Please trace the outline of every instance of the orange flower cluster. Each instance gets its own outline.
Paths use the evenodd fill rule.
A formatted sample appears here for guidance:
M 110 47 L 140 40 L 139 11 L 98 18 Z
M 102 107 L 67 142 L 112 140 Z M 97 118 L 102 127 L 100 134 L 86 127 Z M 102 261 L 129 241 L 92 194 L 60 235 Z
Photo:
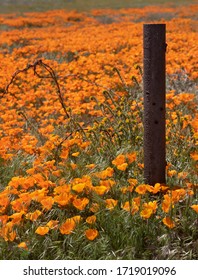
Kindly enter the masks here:
M 106 170 L 94 173 L 90 176 L 86 175 L 81 178 L 74 178 L 69 184 L 65 184 L 62 178 L 58 180 L 56 184 L 49 183 L 46 179 L 42 178 L 42 183 L 40 187 L 37 183 L 41 183 L 41 181 L 36 181 L 36 174 L 29 175 L 24 181 L 19 177 L 13 177 L 9 184 L 1 194 L 0 199 L 1 213 L 0 218 L 1 226 L 0 235 L 7 241 L 14 241 L 17 236 L 15 229 L 16 226 L 20 227 L 24 222 L 29 220 L 33 223 L 43 218 L 52 208 L 69 209 L 68 211 L 79 213 L 76 215 L 68 218 L 59 226 L 60 221 L 56 220 L 51 220 L 44 224 L 38 226 L 35 232 L 40 235 L 44 235 L 48 234 L 50 230 L 59 230 L 61 234 L 71 234 L 75 229 L 77 224 L 82 223 L 84 218 L 80 214 L 84 212 L 89 213 L 85 222 L 93 226 L 85 230 L 85 236 L 90 240 L 95 239 L 99 234 L 97 230 L 93 228 L 97 221 L 97 214 L 101 206 L 102 199 L 104 207 L 109 210 L 113 210 L 118 205 L 118 201 L 108 196 L 113 190 L 115 184 L 113 168 L 110 175 L 108 172 L 101 180 L 101 174 L 105 174 Z M 136 186 L 138 181 L 132 178 L 128 180 L 129 186 L 121 189 L 120 194 L 124 193 L 128 197 L 128 193 L 134 192 L 139 196 L 134 196 L 131 201 L 126 200 L 121 208 L 129 212 L 133 215 L 139 212 L 140 216 L 144 219 L 149 219 L 159 208 L 159 201 L 155 200 L 151 200 L 143 203 L 146 192 L 155 195 L 162 191 L 166 192 L 163 196 L 163 200 L 161 206 L 162 211 L 166 214 L 170 214 L 172 210 L 178 203 L 194 194 L 191 189 L 182 189 L 170 190 L 168 186 L 161 185 L 157 183 L 153 186 L 143 184 Z M 174 223 L 169 216 L 163 218 L 163 223 L 171 228 Z M 93 192 L 100 196 L 100 206 L 92 197 Z M 37 202 L 37 210 L 31 213 L 31 204 Z M 100 183 L 100 185 L 95 186 L 93 182 L 97 179 Z M 197 212 L 197 204 L 190 207 Z M 12 214 L 7 213 L 10 206 Z M 15 199 L 11 200 L 10 195 L 14 195 Z M 47 166 L 52 165 L 50 162 L 46 162 Z M 34 187 L 31 182 L 34 180 Z
M 7 178 L 0 179 L 0 236 L 6 241 L 20 241 L 19 248 L 29 248 L 19 234 L 27 223 L 37 224 L 34 233 L 43 236 L 57 230 L 60 235 L 68 235 L 73 233 L 77 227 L 84 223 L 85 227 L 84 234 L 87 239 L 92 241 L 99 236 L 99 229 L 97 225 L 97 213 L 102 209 L 110 212 L 117 209 L 129 212 L 133 215 L 140 215 L 144 221 L 155 215 L 167 226 L 172 229 L 176 224 L 171 215 L 179 202 L 192 198 L 194 185 L 187 177 L 186 172 L 178 173 L 168 165 L 167 173 L 170 178 L 178 177 L 184 184 L 184 188 L 174 190 L 169 187 L 158 184 L 152 186 L 138 183 L 137 172 L 142 170 L 142 162 L 138 162 L 142 151 L 132 148 L 125 151 L 112 151 L 112 155 L 106 154 L 109 165 L 104 167 L 100 159 L 95 160 L 89 136 L 95 136 L 95 129 L 90 124 L 90 118 L 95 117 L 102 118 L 102 107 L 105 99 L 101 89 L 115 88 L 121 96 L 120 79 L 115 73 L 115 68 L 119 68 L 126 84 L 131 83 L 131 76 L 140 81 L 139 68 L 142 64 L 142 21 L 159 13 L 156 7 L 146 7 L 142 9 L 123 9 L 119 11 L 95 11 L 84 13 L 57 11 L 42 13 L 32 13 L 17 17 L 13 15 L 0 15 L 1 38 L 0 43 L 0 113 L 0 167 L 3 171 L 11 163 L 12 168 Z M 193 16 L 198 9 L 197 4 L 186 8 L 167 8 L 163 10 L 167 17 L 173 12 L 178 16 L 167 21 L 167 73 L 173 74 L 182 69 L 192 81 L 198 78 L 196 70 L 198 54 L 196 43 L 196 20 Z M 178 139 L 187 141 L 185 131 L 190 127 L 190 139 L 189 148 L 197 144 L 198 121 L 189 114 L 182 115 L 178 108 L 184 105 L 194 112 L 196 94 L 185 92 L 177 94 L 171 90 L 167 95 L 167 107 L 169 115 L 167 121 L 167 144 L 171 141 L 172 126 L 179 126 L 182 132 L 175 135 Z M 12 77 L 14 69 L 24 68 L 29 62 L 39 58 L 56 70 L 59 87 L 46 69 L 39 67 L 21 73 L 13 80 L 5 94 L 4 89 Z M 132 101 L 130 107 L 138 128 L 142 129 L 139 113 L 143 100 L 139 102 Z M 109 119 L 100 119 L 100 133 L 112 134 L 111 128 L 105 130 L 104 127 Z M 116 108 L 116 118 L 120 118 L 127 126 L 130 120 L 122 115 L 122 108 Z M 65 217 L 58 215 L 49 221 L 48 214 L 55 209 L 61 210 Z M 191 158 L 195 163 L 198 158 L 197 151 L 191 150 Z M 104 23 L 104 15 L 111 17 L 112 22 L 108 24 Z M 109 112 L 116 107 L 112 100 Z M 197 204 L 190 207 L 197 213 Z M 158 194 L 162 194 L 162 201 L 156 199 Z M 68 113 L 69 119 L 65 115 L 65 109 Z M 134 167 L 133 177 L 130 172 Z M 164 18 L 156 22 L 164 22 Z M 127 180 L 122 179 L 127 174 Z M 102 141 L 101 148 L 105 145 Z M 133 140 L 138 142 L 139 138 Z
M 136 152 L 131 152 L 133 153 L 128 154 L 125 156 L 121 154 L 116 157 L 117 158 L 112 161 L 112 164 L 116 166 L 118 170 L 125 171 L 129 164 L 135 161 L 136 159 Z

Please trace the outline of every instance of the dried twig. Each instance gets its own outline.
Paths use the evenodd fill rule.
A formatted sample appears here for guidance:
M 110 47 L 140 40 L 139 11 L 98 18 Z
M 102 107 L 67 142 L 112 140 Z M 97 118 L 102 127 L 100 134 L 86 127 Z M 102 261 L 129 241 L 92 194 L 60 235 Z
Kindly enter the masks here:
M 57 94 L 62 107 L 65 113 L 67 118 L 70 118 L 70 116 L 66 108 L 61 90 L 56 76 L 54 70 L 48 65 L 44 63 L 43 62 L 40 58 L 39 60 L 37 60 L 32 64 L 28 64 L 25 68 L 21 69 L 19 69 L 16 71 L 14 73 L 11 78 L 10 82 L 6 85 L 6 87 L 1 96 L 2 97 L 7 93 L 9 92 L 9 88 L 11 84 L 13 84 L 14 81 L 17 76 L 21 73 L 26 72 L 30 69 L 33 69 L 35 75 L 40 78 L 52 78 L 52 79 L 55 83 L 57 90 Z M 37 71 L 37 66 L 43 67 L 50 75 L 51 76 L 41 76 Z

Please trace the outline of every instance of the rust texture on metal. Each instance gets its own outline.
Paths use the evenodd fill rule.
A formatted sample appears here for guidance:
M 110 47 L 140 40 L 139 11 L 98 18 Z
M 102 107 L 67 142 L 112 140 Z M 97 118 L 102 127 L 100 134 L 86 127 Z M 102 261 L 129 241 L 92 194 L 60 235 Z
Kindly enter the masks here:
M 166 164 L 165 139 L 165 93 L 166 89 L 165 82 L 165 63 L 166 41 L 166 24 L 144 24 L 143 29 L 143 50 L 144 52 L 143 57 L 144 61 L 143 74 L 144 100 L 144 174 L 145 182 L 152 185 L 156 183 L 165 183 L 166 180 L 165 175 Z

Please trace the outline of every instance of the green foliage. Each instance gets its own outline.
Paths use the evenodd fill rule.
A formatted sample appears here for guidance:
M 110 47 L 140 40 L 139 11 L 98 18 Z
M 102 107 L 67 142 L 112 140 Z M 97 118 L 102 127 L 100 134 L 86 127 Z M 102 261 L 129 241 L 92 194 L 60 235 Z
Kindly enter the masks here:
M 113 8 L 117 9 L 120 8 L 143 7 L 148 5 L 165 4 L 170 2 L 176 5 L 189 4 L 189 2 L 193 3 L 195 1 L 179 0 L 175 0 L 171 1 L 167 0 L 135 0 L 137 1 L 126 0 L 121 2 L 118 0 L 99 0 L 101 1 L 95 0 L 88 0 L 84 1 L 80 0 L 72 1 L 67 1 L 59 0 L 55 1 L 49 0 L 47 2 L 44 0 L 21 0 L 18 2 L 11 0 L 6 1 L 2 0 L 0 1 L 1 7 L 1 12 L 4 13 L 16 12 L 20 13 L 23 12 L 42 11 L 50 9 L 62 9 L 77 10 L 81 11 L 93 9 L 104 8 Z

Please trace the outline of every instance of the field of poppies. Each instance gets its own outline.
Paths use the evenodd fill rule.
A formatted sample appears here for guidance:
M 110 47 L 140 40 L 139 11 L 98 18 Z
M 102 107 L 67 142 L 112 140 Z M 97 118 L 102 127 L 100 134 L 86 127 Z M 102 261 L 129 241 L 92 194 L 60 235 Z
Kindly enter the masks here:
M 198 73 L 197 24 L 198 4 L 185 6 L 165 6 L 161 9 L 155 6 L 140 8 L 93 10 L 84 12 L 56 10 L 39 13 L 7 14 L 0 14 L 0 208 L 0 259 L 74 259 L 198 259 L 198 230 L 197 139 L 198 135 L 197 90 Z M 143 23 L 166 23 L 167 35 L 166 69 L 167 73 L 166 114 L 167 180 L 166 184 L 157 183 L 153 186 L 144 183 L 143 172 L 143 101 L 142 78 L 142 37 Z

